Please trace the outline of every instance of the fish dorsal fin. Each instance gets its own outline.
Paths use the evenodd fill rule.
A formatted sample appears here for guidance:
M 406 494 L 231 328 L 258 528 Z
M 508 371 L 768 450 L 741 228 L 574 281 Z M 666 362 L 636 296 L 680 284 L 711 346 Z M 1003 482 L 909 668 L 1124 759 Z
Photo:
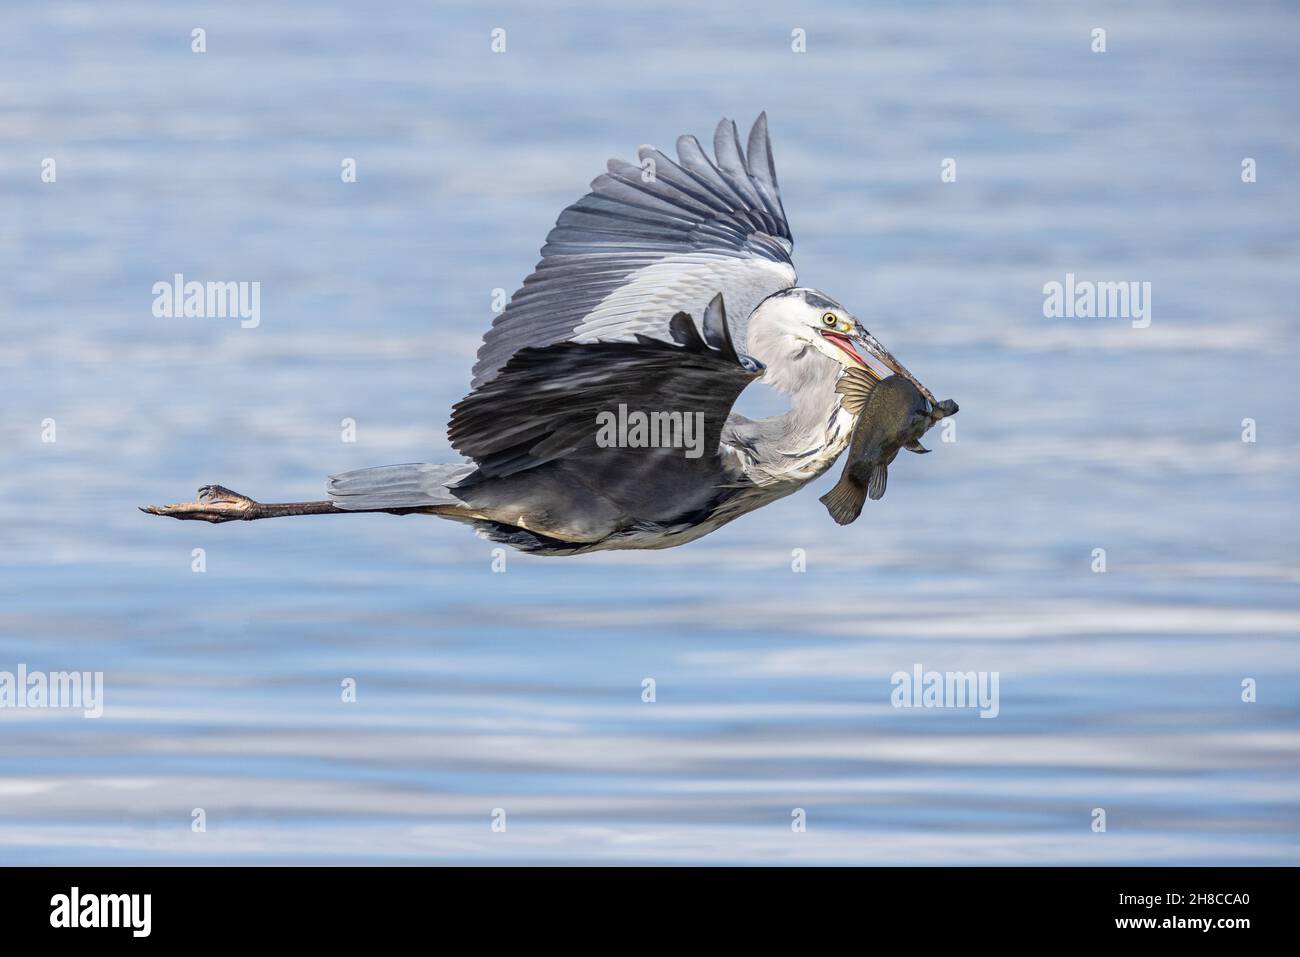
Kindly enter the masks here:
M 855 368 L 848 368 L 839 380 L 836 386 L 836 391 L 844 396 L 843 406 L 850 414 L 857 415 L 861 413 L 877 383 L 876 379 L 866 372 Z

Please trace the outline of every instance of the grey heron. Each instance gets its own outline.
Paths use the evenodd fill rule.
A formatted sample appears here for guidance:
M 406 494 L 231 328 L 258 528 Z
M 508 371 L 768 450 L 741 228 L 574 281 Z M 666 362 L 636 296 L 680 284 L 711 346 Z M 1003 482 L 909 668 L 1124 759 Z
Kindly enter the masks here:
M 561 213 L 541 252 L 541 260 L 487 331 L 474 366 L 471 393 L 453 407 L 449 441 L 468 461 L 452 464 L 401 464 L 331 475 L 326 501 L 263 504 L 218 485 L 203 486 L 195 502 L 143 508 L 151 514 L 214 522 L 315 514 L 422 513 L 470 524 L 484 537 L 539 555 L 569 555 L 607 549 L 664 548 L 686 543 L 798 489 L 827 471 L 849 442 L 856 422 L 836 384 L 851 369 L 882 379 L 892 373 L 915 384 L 938 419 L 947 412 L 846 307 L 821 291 L 796 285 L 791 234 L 780 196 L 765 114 L 759 115 L 743 148 L 735 123 L 725 119 L 715 129 L 712 159 L 693 135 L 678 138 L 676 162 L 652 146 L 640 147 L 638 164 L 611 159 L 588 193 Z M 693 421 L 701 425 L 697 452 L 685 455 L 680 442 L 647 441 L 643 435 L 601 442 L 597 423 L 617 409 L 654 417 L 672 439 Z M 789 396 L 788 412 L 753 420 L 731 410 L 743 388 L 757 379 Z

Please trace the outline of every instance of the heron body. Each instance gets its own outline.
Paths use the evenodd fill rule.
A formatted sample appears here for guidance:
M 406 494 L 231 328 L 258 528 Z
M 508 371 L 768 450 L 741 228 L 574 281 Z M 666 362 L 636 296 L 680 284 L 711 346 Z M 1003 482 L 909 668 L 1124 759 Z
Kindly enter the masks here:
M 849 369 L 879 380 L 892 372 L 912 382 L 935 405 L 933 398 L 846 308 L 825 293 L 796 285 L 792 239 L 780 197 L 765 116 L 760 114 L 743 149 L 734 123 L 725 120 L 716 128 L 713 159 L 693 136 L 678 138 L 676 162 L 652 147 L 641 147 L 638 165 L 613 159 L 586 195 L 561 213 L 542 250 L 542 259 L 486 333 L 473 370 L 472 391 L 453 408 L 448 439 L 466 461 L 453 464 L 404 464 L 331 475 L 328 502 L 263 505 L 215 485 L 196 503 L 145 509 L 154 513 L 216 521 L 293 514 L 341 514 L 376 511 L 431 514 L 470 524 L 484 537 L 541 555 L 568 555 L 599 550 L 664 548 L 686 543 L 802 487 L 826 471 L 850 442 L 857 416 L 836 386 Z M 692 449 L 631 435 L 612 442 L 596 425 L 633 409 L 642 421 L 699 425 Z M 782 415 L 752 420 L 731 410 L 741 391 L 757 379 L 790 397 L 790 409 Z

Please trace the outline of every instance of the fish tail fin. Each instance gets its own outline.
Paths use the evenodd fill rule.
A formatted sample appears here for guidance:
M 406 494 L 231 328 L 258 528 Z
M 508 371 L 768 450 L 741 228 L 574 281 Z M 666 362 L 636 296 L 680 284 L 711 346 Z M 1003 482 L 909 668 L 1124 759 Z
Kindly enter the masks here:
M 829 492 L 819 498 L 820 502 L 825 505 L 833 520 L 840 525 L 850 524 L 859 517 L 867 494 L 866 488 L 845 475 L 839 481 Z

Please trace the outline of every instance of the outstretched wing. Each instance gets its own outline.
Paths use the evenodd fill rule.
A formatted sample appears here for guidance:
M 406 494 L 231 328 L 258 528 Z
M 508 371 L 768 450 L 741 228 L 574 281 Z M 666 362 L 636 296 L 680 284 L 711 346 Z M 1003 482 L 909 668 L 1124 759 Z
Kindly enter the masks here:
M 476 479 L 502 477 L 562 459 L 578 466 L 584 481 L 594 492 L 605 492 L 656 472 L 687 473 L 713 484 L 719 476 L 720 433 L 732 406 L 745 386 L 763 373 L 763 365 L 750 357 L 738 355 L 731 339 L 721 296 L 716 296 L 706 309 L 702 338 L 690 316 L 680 311 L 666 324 L 671 343 L 638 334 L 633 342 L 562 342 L 539 348 L 527 347 L 514 354 L 500 374 L 454 406 L 449 428 L 451 445 L 478 464 Z M 602 423 L 636 421 L 634 413 L 653 424 L 638 437 L 602 431 Z M 646 443 L 666 437 L 657 447 Z
M 679 312 L 699 316 L 716 293 L 724 295 L 742 345 L 749 313 L 768 295 L 795 284 L 791 237 L 779 193 L 765 116 L 761 113 L 750 132 L 746 157 L 734 121 L 721 120 L 714 135 L 715 160 L 711 160 L 694 136 L 678 137 L 676 163 L 652 146 L 639 149 L 640 165 L 610 159 L 606 173 L 591 182 L 592 192 L 564 210 L 547 238 L 540 262 L 487 332 L 472 373 L 474 389 L 495 378 L 518 351 L 563 342 L 634 341 L 637 335 L 666 340 L 669 319 Z

